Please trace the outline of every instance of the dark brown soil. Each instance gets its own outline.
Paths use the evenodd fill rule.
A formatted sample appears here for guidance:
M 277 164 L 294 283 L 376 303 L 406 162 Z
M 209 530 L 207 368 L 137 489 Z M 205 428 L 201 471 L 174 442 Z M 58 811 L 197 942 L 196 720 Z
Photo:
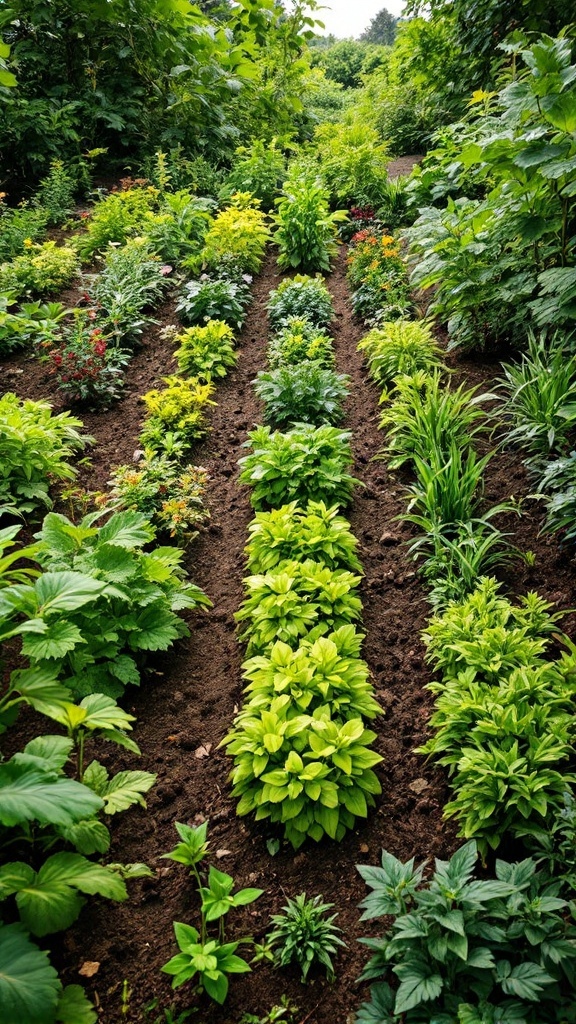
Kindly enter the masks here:
M 103 1024 L 152 1021 L 173 1002 L 179 1011 L 195 1002 L 182 988 L 173 994 L 160 968 L 176 951 L 171 922 L 198 923 L 198 901 L 184 867 L 160 858 L 176 843 L 175 821 L 196 823 L 208 819 L 212 861 L 234 876 L 239 886 L 257 885 L 266 892 L 253 906 L 230 915 L 230 938 L 251 934 L 260 941 L 268 930 L 270 913 L 278 912 L 289 895 L 320 893 L 334 905 L 349 948 L 337 957 L 337 981 L 331 985 L 320 977 L 301 987 L 296 970 L 281 973 L 259 964 L 250 975 L 233 977 L 225 1009 L 202 1001 L 201 1024 L 237 1024 L 244 1012 L 263 1014 L 286 992 L 299 1007 L 301 1024 L 346 1024 L 364 994 L 354 983 L 367 957 L 356 938 L 379 931 L 360 924 L 357 905 L 366 892 L 354 865 L 377 862 L 383 847 L 404 859 L 448 856 L 457 845 L 454 827 L 441 819 L 447 791 L 444 774 L 412 752 L 424 739 L 432 700 L 423 687 L 430 678 L 419 637 L 429 611 L 423 588 L 402 544 L 410 530 L 395 519 L 404 508 L 401 477 L 390 475 L 382 461 L 373 461 L 383 444 L 378 429 L 378 393 L 368 382 L 356 344 L 363 331 L 351 315 L 343 252 L 328 282 L 338 312 L 334 333 L 339 368 L 352 377 L 346 424 L 352 431 L 356 475 L 363 481 L 349 513 L 353 531 L 360 540 L 365 576 L 362 587 L 366 638 L 364 650 L 385 715 L 377 723 L 382 794 L 371 817 L 339 843 L 310 844 L 296 854 L 284 845 L 274 858 L 268 854 L 265 841 L 275 835 L 269 826 L 236 817 L 228 780 L 230 761 L 218 747 L 241 701 L 241 650 L 235 635 L 234 614 L 242 600 L 243 550 L 252 513 L 247 490 L 238 485 L 236 464 L 248 431 L 262 416 L 250 383 L 264 363 L 267 340 L 266 298 L 280 280 L 271 258 L 254 284 L 253 301 L 239 342 L 240 359 L 236 370 L 218 387 L 211 434 L 194 452 L 194 461 L 209 468 L 210 525 L 188 550 L 187 563 L 191 577 L 209 593 L 214 609 L 191 617 L 191 636 L 166 655 L 160 667 L 123 702 L 137 717 L 135 736 L 143 753 L 139 760 L 105 746 L 93 751 L 112 770 L 137 767 L 159 774 L 147 805 L 112 819 L 112 861 L 145 861 L 155 872 L 154 878 L 131 883 L 131 900 L 118 906 L 91 898 L 76 926 L 50 943 L 65 983 L 83 982 L 98 1005 Z M 112 465 L 130 459 L 136 445 L 142 411 L 138 397 L 171 369 L 171 349 L 153 328 L 130 366 L 127 395 L 111 412 L 85 415 L 86 429 L 98 439 L 90 470 L 81 471 L 87 487 L 103 487 Z M 536 566 L 512 571 L 505 583 L 521 590 L 534 587 L 566 608 L 574 603 L 574 565 L 555 543 L 539 539 L 540 510 L 533 502 L 521 522 L 511 521 L 519 545 L 537 552 Z M 530 491 L 517 453 L 496 458 L 488 475 L 487 497 L 493 501 Z M 19 394 L 54 399 L 43 369 L 33 362 L 12 359 L 6 380 Z M 463 361 L 458 366 L 467 379 L 489 386 L 496 367 Z M 86 960 L 101 965 L 88 982 L 78 972 Z M 160 1008 L 149 1017 L 143 1009 L 157 996 Z M 131 994 L 124 1015 L 122 992 L 125 979 Z M 171 323 L 173 311 L 168 303 L 160 318 Z

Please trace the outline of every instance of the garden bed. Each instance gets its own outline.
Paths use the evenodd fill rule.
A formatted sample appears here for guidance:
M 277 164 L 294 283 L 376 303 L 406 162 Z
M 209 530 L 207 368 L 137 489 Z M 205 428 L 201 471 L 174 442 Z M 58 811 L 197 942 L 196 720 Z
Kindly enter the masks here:
M 197 895 L 184 867 L 160 858 L 175 844 L 174 821 L 196 823 L 208 819 L 212 858 L 241 885 L 256 885 L 266 892 L 256 904 L 237 912 L 232 937 L 251 933 L 260 942 L 269 928 L 269 919 L 292 895 L 320 893 L 334 905 L 349 948 L 338 955 L 334 985 L 318 977 L 302 988 L 295 968 L 284 974 L 259 964 L 251 974 L 233 979 L 225 1009 L 203 1002 L 198 1018 L 205 1024 L 238 1021 L 244 1012 L 263 1014 L 285 991 L 299 1008 L 301 1021 L 345 1023 L 361 998 L 355 982 L 367 955 L 355 940 L 370 930 L 359 923 L 358 903 L 366 889 L 355 869 L 356 863 L 376 863 L 383 847 L 402 859 L 446 857 L 458 846 L 455 827 L 441 819 L 448 793 L 443 772 L 412 752 L 425 738 L 433 699 L 422 687 L 430 678 L 419 636 L 429 612 L 425 591 L 401 543 L 411 532 L 394 518 L 405 509 L 400 494 L 409 474 L 390 474 L 383 461 L 372 461 L 383 445 L 378 428 L 378 390 L 369 383 L 356 344 L 364 332 L 350 312 L 344 251 L 327 281 L 338 316 L 333 330 L 338 369 L 352 377 L 345 426 L 353 431 L 354 473 L 365 485 L 357 490 L 349 515 L 366 575 L 362 584 L 364 655 L 373 675 L 376 697 L 387 713 L 377 721 L 377 750 L 385 758 L 378 770 L 383 790 L 374 813 L 340 843 L 307 844 L 296 854 L 284 844 L 275 858 L 268 854 L 265 841 L 275 835 L 273 829 L 236 816 L 228 780 L 230 761 L 218 747 L 241 703 L 240 650 L 235 634 L 234 613 L 241 604 L 247 526 L 252 516 L 248 492 L 237 483 L 237 464 L 247 432 L 262 416 L 250 383 L 264 363 L 269 331 L 264 303 L 281 277 L 271 256 L 254 284 L 252 304 L 238 343 L 240 358 L 237 368 L 218 387 L 208 440 L 194 447 L 191 460 L 208 468 L 210 522 L 187 551 L 186 562 L 192 578 L 212 598 L 213 610 L 190 615 L 191 635 L 162 658 L 140 689 L 131 689 L 123 705 L 137 717 L 136 738 L 143 753 L 136 766 L 158 774 L 158 781 L 148 798 L 148 810 L 134 809 L 113 822 L 111 860 L 147 862 L 156 876 L 132 883 L 129 902 L 114 905 L 93 900 L 74 927 L 53 941 L 54 961 L 66 983 L 84 982 L 107 1024 L 152 1019 L 173 1000 L 179 1011 L 191 1005 L 185 989 L 173 995 L 160 968 L 175 951 L 172 922 L 198 920 Z M 173 307 L 166 303 L 128 368 L 126 396 L 108 412 L 84 415 L 85 429 L 97 439 L 90 466 L 82 469 L 79 481 L 88 488 L 104 488 L 111 466 L 133 458 L 142 410 L 138 397 L 172 370 L 170 345 L 161 341 L 160 327 L 173 321 Z M 515 592 L 534 589 L 563 608 L 572 605 L 575 579 L 572 563 L 555 542 L 537 537 L 541 517 L 537 504 L 528 502 L 523 519 L 510 518 L 516 544 L 536 552 L 535 566 L 516 566 L 504 582 Z M 520 456 L 507 453 L 493 458 L 487 477 L 487 497 L 492 502 L 529 492 Z M 5 365 L 5 383 L 23 397 L 55 399 L 43 366 L 15 357 Z M 459 360 L 455 368 L 467 381 L 489 387 L 498 367 L 493 364 Z M 110 769 L 136 767 L 134 759 L 107 747 L 97 753 Z M 89 981 L 79 973 L 87 961 L 100 966 Z M 159 1009 L 147 1016 L 143 1010 L 156 997 Z M 563 622 L 569 635 L 574 621 Z

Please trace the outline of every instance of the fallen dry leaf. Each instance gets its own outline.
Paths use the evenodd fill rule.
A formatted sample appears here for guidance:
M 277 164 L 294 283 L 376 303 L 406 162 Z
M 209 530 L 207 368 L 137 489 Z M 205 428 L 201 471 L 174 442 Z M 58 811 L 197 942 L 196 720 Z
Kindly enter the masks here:
M 224 849 L 220 849 L 216 851 L 216 856 L 219 860 L 220 859 L 224 857 L 232 855 L 232 851 Z
M 212 743 L 208 743 L 200 746 L 194 751 L 194 756 L 199 759 L 205 757 L 209 755 L 212 748 Z
M 409 784 L 409 789 L 419 795 L 424 789 L 428 788 L 429 784 L 426 780 L 422 778 L 418 778 Z
M 89 978 L 93 977 L 98 971 L 100 967 L 100 962 L 85 961 L 82 965 L 78 972 L 81 976 Z

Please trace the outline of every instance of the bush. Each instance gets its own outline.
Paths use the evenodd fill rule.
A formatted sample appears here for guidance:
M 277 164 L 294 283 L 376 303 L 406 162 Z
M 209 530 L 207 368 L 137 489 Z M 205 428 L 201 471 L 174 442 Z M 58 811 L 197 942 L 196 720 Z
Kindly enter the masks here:
M 25 294 L 48 295 L 60 291 L 73 280 L 79 270 L 76 252 L 70 247 L 57 245 L 55 241 L 50 241 L 39 244 L 25 241 L 25 252 L 10 263 L 0 264 L 0 291 L 10 292 L 15 299 Z
M 26 240 L 35 242 L 41 240 L 46 234 L 47 215 L 45 211 L 24 203 L 15 208 L 6 207 L 0 195 L 0 261 L 8 261 L 24 252 Z
M 186 259 L 198 254 L 211 220 L 210 212 L 213 206 L 211 201 L 193 196 L 186 190 L 163 194 L 160 208 L 157 214 L 149 211 L 141 226 L 153 252 L 169 263 L 184 264 Z
M 386 324 L 369 332 L 358 344 L 358 350 L 366 353 L 371 377 L 382 388 L 394 383 L 395 379 L 402 375 L 414 375 L 418 370 L 429 371 L 442 365 L 442 351 L 432 336 L 430 324 L 405 320 L 398 320 Z
M 184 286 L 176 308 L 183 323 L 193 325 L 206 323 L 210 320 L 220 320 L 227 324 L 234 330 L 239 330 L 244 322 L 246 306 L 250 300 L 250 293 L 246 281 L 239 283 L 222 279 L 211 280 L 203 275 L 199 281 L 190 282 Z
M 353 123 L 351 124 L 323 125 L 316 129 L 314 140 L 317 148 L 321 176 L 330 193 L 331 201 L 334 205 L 358 205 L 380 207 L 384 201 L 388 179 L 387 170 L 388 159 L 387 148 L 380 140 L 377 131 L 365 124 Z
M 74 315 L 73 325 L 66 329 L 62 343 L 51 346 L 47 355 L 50 371 L 59 389 L 71 403 L 99 405 L 106 407 L 119 398 L 124 384 L 124 369 L 129 359 L 129 354 L 118 348 L 109 345 L 99 328 L 94 328 L 93 322 L 89 321 L 85 312 L 77 311 Z
M 49 403 L 26 400 L 21 402 L 15 394 L 7 392 L 0 399 L 0 463 L 2 467 L 0 486 L 0 506 L 5 506 L 17 514 L 31 511 L 39 505 L 50 506 L 49 487 L 52 480 L 72 480 L 77 473 L 67 461 L 77 452 L 83 449 L 90 439 L 80 433 L 82 422 L 66 413 L 53 415 Z
M 209 320 L 205 327 L 197 326 L 188 328 L 176 336 L 176 340 L 180 343 L 175 355 L 180 373 L 193 376 L 202 381 L 207 382 L 215 378 L 224 378 L 229 369 L 235 366 L 237 358 L 234 348 L 234 336 L 231 328 L 222 321 Z
M 74 206 L 74 198 L 76 190 L 76 182 L 74 178 L 66 169 L 61 160 L 55 160 L 51 162 L 49 174 L 41 182 L 34 198 L 35 202 L 47 216 L 47 224 L 56 225 L 60 224 L 70 216 Z
M 332 339 L 307 318 L 299 317 L 288 317 L 283 328 L 270 341 L 267 354 L 268 365 L 273 369 L 282 366 L 295 366 L 305 361 L 314 361 L 318 364 L 325 367 L 332 367 L 334 363 L 334 356 Z
M 230 270 L 234 273 L 257 273 L 261 266 L 270 232 L 266 224 L 266 216 L 256 208 L 258 201 L 249 196 L 238 193 L 232 196 L 229 208 L 218 214 L 211 225 L 204 239 L 204 246 L 196 261 L 185 261 L 193 270 L 204 269 L 215 272 Z
M 107 247 L 110 242 L 124 244 L 133 233 L 144 233 L 148 214 L 157 208 L 159 200 L 159 190 L 151 186 L 135 186 L 119 192 L 112 192 L 97 203 L 86 223 L 87 229 L 86 234 L 79 237 L 78 248 L 83 260 L 89 259 L 97 252 Z
M 343 211 L 329 212 L 328 193 L 314 176 L 295 173 L 285 182 L 282 196 L 277 202 L 278 212 L 273 219 L 277 227 L 274 238 L 280 249 L 278 264 L 281 268 L 301 268 L 304 272 L 329 271 L 332 258 L 338 253 L 337 224 L 347 218 Z
M 153 389 L 141 397 L 148 411 L 140 437 L 142 445 L 151 449 L 155 452 L 160 452 L 164 449 L 167 432 L 171 435 L 172 440 L 177 439 L 187 447 L 196 439 L 204 435 L 208 428 L 205 416 L 206 408 L 215 404 L 211 399 L 215 387 L 211 382 L 203 383 L 194 378 L 186 380 L 174 375 L 162 379 L 167 386 L 162 390 Z
M 98 324 L 107 336 L 113 339 L 117 346 L 133 345 L 151 319 L 142 312 L 159 303 L 166 285 L 166 272 L 170 272 L 171 267 L 162 267 L 158 258 L 151 253 L 146 241 L 134 238 L 121 248 L 110 247 L 106 252 L 103 271 L 96 276 L 92 288 L 92 298 L 96 305 Z
M 340 568 L 361 572 L 361 566 L 356 553 L 358 542 L 352 533 L 348 521 L 338 513 L 338 506 L 327 507 L 324 502 L 310 500 L 305 507 L 299 507 L 295 501 L 269 512 L 257 512 L 249 527 L 249 541 L 245 550 L 248 557 L 248 569 L 251 574 L 269 572 L 285 560 L 313 560 L 334 569 Z
M 316 328 L 328 327 L 334 318 L 334 314 L 331 296 L 322 279 L 319 275 L 313 278 L 305 275 L 297 275 L 293 278 L 285 279 L 275 290 L 271 292 L 267 308 L 270 322 L 272 328 L 284 328 L 289 318 L 295 317 L 304 318 Z
M 328 424 L 334 425 L 340 423 L 344 415 L 342 404 L 348 393 L 348 377 L 326 368 L 314 362 L 304 362 L 299 365 L 283 366 L 271 371 L 261 371 L 256 378 L 255 389 L 258 396 L 265 404 L 265 420 L 278 428 L 284 428 L 299 422 L 307 422 L 315 425 Z
M 286 433 L 272 432 L 269 427 L 259 427 L 249 433 L 249 440 L 245 445 L 253 448 L 253 452 L 238 461 L 242 471 L 239 482 L 252 485 L 251 502 L 256 509 L 277 508 L 294 500 L 301 502 L 316 500 L 345 505 L 349 503 L 356 480 L 347 472 L 353 461 L 349 443 L 350 433 L 330 426 L 314 427 L 308 424 L 299 424 Z
M 255 140 L 247 147 L 237 147 L 234 163 L 220 192 L 221 199 L 226 202 L 237 192 L 247 192 L 260 201 L 264 210 L 271 211 L 285 175 L 285 159 L 274 143 L 268 144 L 260 140 Z

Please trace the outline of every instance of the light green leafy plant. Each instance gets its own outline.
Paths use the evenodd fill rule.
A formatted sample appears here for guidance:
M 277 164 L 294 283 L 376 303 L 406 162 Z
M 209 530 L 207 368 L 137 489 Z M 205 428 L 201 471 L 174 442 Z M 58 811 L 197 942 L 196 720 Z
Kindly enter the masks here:
M 380 387 L 384 388 L 395 384 L 395 379 L 401 375 L 413 376 L 417 371 L 430 371 L 442 365 L 441 350 L 432 335 L 430 324 L 423 322 L 417 322 L 401 319 L 387 323 L 370 331 L 358 344 L 358 350 L 365 352 L 371 376 Z
M 361 566 L 356 554 L 358 542 L 352 533 L 348 521 L 338 513 L 338 506 L 329 507 L 323 502 L 310 500 L 305 507 L 299 507 L 295 501 L 269 512 L 257 512 L 249 527 L 249 541 L 245 550 L 248 557 L 248 568 L 251 574 L 269 572 L 286 559 L 302 561 L 311 559 L 333 569 L 338 568 L 361 572 Z
M 210 381 L 203 383 L 196 378 L 184 379 L 176 375 L 162 378 L 166 386 L 162 390 L 154 389 L 141 396 L 148 412 L 140 437 L 142 445 L 160 453 L 164 448 L 165 435 L 169 434 L 182 442 L 185 447 L 189 447 L 194 440 L 204 435 L 208 428 L 205 414 L 207 407 L 217 404 L 210 398 L 214 391 L 214 384 Z
M 348 471 L 353 461 L 349 443 L 350 433 L 331 426 L 314 427 L 308 424 L 299 424 L 285 433 L 271 431 L 269 427 L 259 427 L 249 433 L 249 444 L 254 450 L 239 460 L 241 471 L 240 482 L 252 485 L 251 502 L 256 509 L 279 507 L 293 500 L 300 502 L 317 500 L 344 505 L 349 503 L 356 480 Z
M 285 327 L 289 319 L 293 317 L 306 318 L 315 328 L 328 328 L 334 317 L 334 313 L 331 296 L 321 276 L 312 277 L 305 275 L 297 275 L 292 278 L 286 278 L 270 295 L 267 307 L 271 326 L 276 329 Z
M 317 425 L 326 424 L 335 425 L 342 421 L 344 413 L 342 404 L 348 393 L 349 378 L 313 361 L 281 367 L 270 371 L 261 371 L 255 381 L 255 390 L 265 407 L 264 413 L 266 421 L 279 428 L 305 422 Z
M 329 194 L 320 181 L 315 175 L 303 173 L 297 168 L 288 178 L 284 184 L 282 196 L 276 201 L 278 212 L 273 219 L 277 227 L 274 238 L 280 249 L 278 264 L 281 268 L 301 268 L 304 272 L 329 271 L 332 258 L 337 254 L 337 225 L 348 219 L 344 210 L 329 213 Z
M 25 244 L 24 254 L 18 256 L 10 263 L 0 264 L 0 291 L 9 291 L 15 299 L 25 295 L 48 295 L 59 292 L 71 282 L 78 272 L 78 258 L 75 250 L 67 246 L 58 246 L 55 241 Z
M 234 350 L 234 335 L 232 329 L 222 321 L 209 319 L 205 326 L 196 326 L 187 328 L 176 336 L 179 346 L 175 353 L 180 373 L 194 377 L 203 382 L 208 382 L 216 378 L 223 378 L 231 368 L 235 366 L 238 357 Z
M 317 327 L 306 317 L 289 316 L 285 321 L 285 325 L 270 341 L 267 354 L 268 362 L 271 369 L 287 365 L 297 365 L 306 360 L 312 360 L 325 367 L 332 367 L 334 363 L 334 357 L 332 340 L 321 328 Z

